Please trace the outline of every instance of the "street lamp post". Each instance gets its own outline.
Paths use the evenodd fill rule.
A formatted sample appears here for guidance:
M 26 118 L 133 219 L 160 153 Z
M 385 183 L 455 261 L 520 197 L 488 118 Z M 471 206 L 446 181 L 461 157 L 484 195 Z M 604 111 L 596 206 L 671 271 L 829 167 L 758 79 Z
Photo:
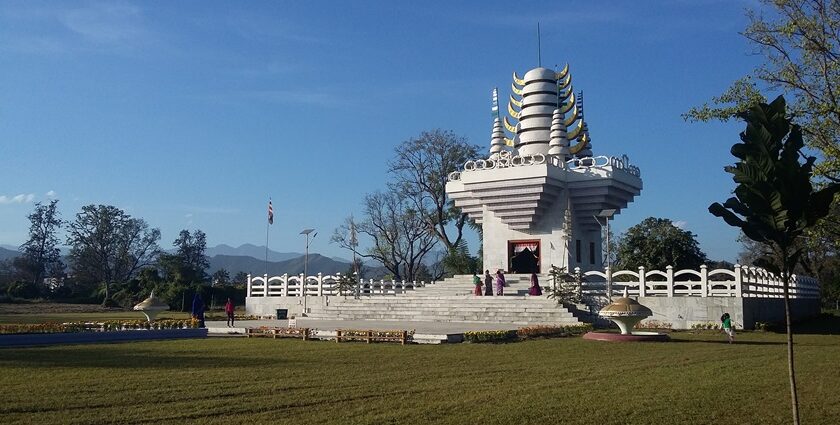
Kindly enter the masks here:
M 308 254 L 310 243 L 310 234 L 312 234 L 311 238 L 314 239 L 315 236 L 317 236 L 317 232 L 313 234 L 314 229 L 309 228 L 301 231 L 300 234 L 305 236 L 306 243 L 305 244 L 305 257 L 303 279 L 301 283 L 302 285 L 303 307 L 303 311 L 302 316 L 306 317 L 307 309 L 307 289 L 306 291 L 308 280 Z
M 606 274 L 606 283 L 607 297 L 609 301 L 612 301 L 612 285 L 611 254 L 610 236 L 609 225 L 609 220 L 613 217 L 617 210 L 615 209 L 606 209 L 599 212 L 595 218 L 599 225 L 601 225 L 600 218 L 604 218 L 605 222 L 604 226 L 606 229 L 606 245 L 607 243 L 606 252 L 607 259 L 606 263 L 607 265 Z

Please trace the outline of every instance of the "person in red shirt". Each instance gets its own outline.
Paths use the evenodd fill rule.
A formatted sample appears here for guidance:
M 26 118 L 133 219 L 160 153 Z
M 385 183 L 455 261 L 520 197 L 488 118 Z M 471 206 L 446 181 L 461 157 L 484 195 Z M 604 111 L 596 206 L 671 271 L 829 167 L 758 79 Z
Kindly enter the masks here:
M 225 310 L 227 317 L 227 326 L 229 327 L 233 327 L 234 325 L 234 305 L 231 299 L 229 297 L 225 305 Z

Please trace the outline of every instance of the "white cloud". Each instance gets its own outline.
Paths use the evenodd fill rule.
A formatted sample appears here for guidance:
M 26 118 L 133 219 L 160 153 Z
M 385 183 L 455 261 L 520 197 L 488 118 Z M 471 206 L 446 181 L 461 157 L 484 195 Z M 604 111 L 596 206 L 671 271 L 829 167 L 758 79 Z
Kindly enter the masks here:
M 106 51 L 120 51 L 137 47 L 154 40 L 155 36 L 146 29 L 143 11 L 134 4 L 120 0 L 113 1 L 92 1 L 61 4 L 57 3 L 47 6 L 35 3 L 20 2 L 16 7 L 0 8 L 0 27 L 9 27 L 0 43 L 0 49 L 39 54 L 61 54 L 77 52 Z
M 69 30 L 94 43 L 104 43 L 108 44 L 119 43 L 134 39 L 143 33 L 139 24 L 141 17 L 141 11 L 135 6 L 130 4 L 118 2 L 105 2 L 101 3 L 92 3 L 84 7 L 78 7 L 67 11 L 58 17 L 59 21 Z
M 677 220 L 679 221 L 674 221 L 673 224 L 674 226 L 679 228 L 685 231 L 688 224 L 687 221 L 683 220 Z
M 46 191 L 45 195 L 47 198 L 54 199 L 57 195 L 57 193 L 53 190 L 51 190 L 47 192 Z
M 4 195 L 0 195 L 0 204 L 16 204 L 31 203 L 35 198 L 35 194 L 19 194 L 11 197 Z

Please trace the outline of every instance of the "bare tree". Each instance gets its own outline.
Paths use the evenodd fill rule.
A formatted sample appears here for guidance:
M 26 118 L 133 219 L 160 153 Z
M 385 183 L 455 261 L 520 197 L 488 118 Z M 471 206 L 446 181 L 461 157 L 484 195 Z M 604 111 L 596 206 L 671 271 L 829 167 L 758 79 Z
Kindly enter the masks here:
M 370 238 L 372 246 L 363 252 L 359 253 L 361 257 L 377 260 L 398 280 L 415 280 L 421 268 L 423 260 L 436 244 L 437 239 L 433 232 L 430 232 L 422 216 L 404 199 L 394 191 L 367 194 L 364 201 L 364 219 L 354 225 L 357 232 Z M 352 233 L 353 221 L 348 217 L 344 223 L 335 230 L 331 240 L 346 249 L 355 249 Z
M 468 143 L 467 139 L 450 131 L 437 129 L 423 132 L 417 137 L 403 142 L 395 148 L 395 158 L 389 165 L 389 171 L 395 179 L 391 187 L 406 198 L 424 224 L 445 246 L 448 251 L 456 247 L 462 239 L 464 226 L 468 223 L 468 217 L 446 197 L 445 187 L 449 173 L 455 171 L 465 162 L 478 156 L 479 148 Z
M 28 240 L 20 247 L 23 254 L 24 263 L 30 275 L 32 282 L 36 285 L 40 285 L 44 277 L 61 275 L 65 269 L 58 246 L 58 238 L 56 233 L 61 227 L 63 223 L 59 216 L 57 209 L 58 200 L 53 200 L 47 205 L 43 205 L 39 202 L 35 204 L 35 209 L 28 217 L 31 223 Z

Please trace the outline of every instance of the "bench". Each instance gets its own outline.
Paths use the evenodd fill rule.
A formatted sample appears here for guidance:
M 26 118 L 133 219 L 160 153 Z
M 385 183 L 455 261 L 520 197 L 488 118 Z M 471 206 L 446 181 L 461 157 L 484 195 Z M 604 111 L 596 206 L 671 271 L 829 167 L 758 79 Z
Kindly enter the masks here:
M 301 338 L 304 340 L 309 340 L 309 328 L 294 328 L 272 327 L 260 327 L 258 328 L 250 328 L 246 329 L 246 335 L 248 338 L 253 337 L 270 337 L 274 339 L 279 338 Z
M 368 344 L 372 342 L 398 342 L 403 345 L 410 341 L 414 332 L 404 331 L 406 330 L 392 331 L 362 330 L 348 330 L 336 329 L 335 341 L 339 343 L 343 341 L 364 341 Z

